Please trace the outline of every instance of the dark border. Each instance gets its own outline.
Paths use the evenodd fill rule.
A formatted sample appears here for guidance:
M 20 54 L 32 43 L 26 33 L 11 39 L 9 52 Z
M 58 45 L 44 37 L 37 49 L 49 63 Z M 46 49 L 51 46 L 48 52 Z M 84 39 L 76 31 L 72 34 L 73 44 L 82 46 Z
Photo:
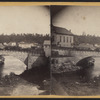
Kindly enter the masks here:
M 100 2 L 100 0 L 0 0 L 0 2 Z
M 100 98 L 0 98 L 0 100 L 100 100 Z

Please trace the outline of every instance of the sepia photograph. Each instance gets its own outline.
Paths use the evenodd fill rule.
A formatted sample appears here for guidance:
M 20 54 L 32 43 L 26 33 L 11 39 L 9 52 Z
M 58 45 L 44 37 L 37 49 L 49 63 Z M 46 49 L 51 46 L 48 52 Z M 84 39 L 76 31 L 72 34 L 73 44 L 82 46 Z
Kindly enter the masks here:
M 100 48 L 100 6 L 60 6 L 54 5 L 56 6 L 51 6 L 51 53 L 51 59 L 52 79 L 52 94 L 58 95 L 71 96 L 95 96 L 100 95 Z
M 50 10 L 49 6 L 0 6 L 0 96 L 24 96 L 43 95 L 49 95 L 50 93 L 50 57 L 51 53 L 50 48 Z
M 100 66 L 99 68 L 100 60 L 100 6 L 86 6 L 80 5 L 82 6 L 76 5 L 50 5 L 46 5 L 16 6 L 0 6 L 0 96 L 19 96 L 17 97 L 24 96 L 34 96 L 38 95 L 49 96 L 53 97 L 54 96 L 83 96 L 100 96 Z

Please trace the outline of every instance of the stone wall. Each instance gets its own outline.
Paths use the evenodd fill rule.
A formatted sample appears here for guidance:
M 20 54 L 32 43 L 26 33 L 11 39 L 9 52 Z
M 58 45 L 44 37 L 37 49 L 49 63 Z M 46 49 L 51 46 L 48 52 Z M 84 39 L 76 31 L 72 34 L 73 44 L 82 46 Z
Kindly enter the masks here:
M 36 63 L 36 59 L 37 60 L 39 56 L 35 56 L 31 54 L 29 54 L 28 57 L 28 69 L 31 69 L 32 67 L 32 65 L 35 61 Z

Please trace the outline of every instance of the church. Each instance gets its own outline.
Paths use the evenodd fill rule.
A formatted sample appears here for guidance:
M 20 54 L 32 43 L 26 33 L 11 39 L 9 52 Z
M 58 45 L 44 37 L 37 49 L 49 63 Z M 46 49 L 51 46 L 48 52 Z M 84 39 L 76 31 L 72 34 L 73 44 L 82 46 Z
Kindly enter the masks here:
M 74 36 L 72 32 L 70 31 L 72 30 L 68 30 L 64 28 L 60 27 L 52 26 L 52 31 L 51 29 L 52 33 L 52 46 L 61 47 L 68 47 L 72 48 L 73 46 L 74 40 Z

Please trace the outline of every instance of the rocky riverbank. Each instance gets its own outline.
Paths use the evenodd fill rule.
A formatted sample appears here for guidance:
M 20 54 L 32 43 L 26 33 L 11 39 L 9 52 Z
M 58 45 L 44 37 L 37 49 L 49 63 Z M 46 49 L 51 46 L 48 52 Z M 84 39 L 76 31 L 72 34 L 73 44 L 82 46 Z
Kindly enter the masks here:
M 77 73 L 79 72 L 75 71 L 73 72 L 69 72 L 61 74 L 53 74 L 53 76 L 62 87 L 67 94 L 67 95 L 72 96 L 93 96 L 96 95 L 94 96 L 100 95 L 100 78 L 98 77 L 99 78 L 95 78 L 88 82 L 86 82 L 82 79 L 80 77 Z
M 44 94 L 47 95 L 48 93 L 48 92 L 45 87 L 44 85 L 44 89 L 40 89 L 41 86 L 37 85 L 38 84 L 31 83 L 23 79 L 19 76 L 18 76 L 13 73 L 12 73 L 9 75 L 4 76 L 6 77 L 0 78 L 0 96 L 25 96 L 36 95 L 40 95 Z

